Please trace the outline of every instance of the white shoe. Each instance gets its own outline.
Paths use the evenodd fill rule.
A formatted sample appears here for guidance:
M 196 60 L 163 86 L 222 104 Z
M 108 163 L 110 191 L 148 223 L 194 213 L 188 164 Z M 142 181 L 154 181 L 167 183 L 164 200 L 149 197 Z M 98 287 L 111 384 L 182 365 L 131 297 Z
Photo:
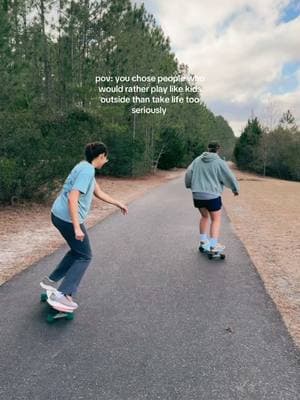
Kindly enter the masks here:
M 206 241 L 201 241 L 199 247 L 199 251 L 202 252 L 206 252 L 210 251 L 210 241 L 208 240 L 204 240 Z
M 214 253 L 223 253 L 226 247 L 223 245 L 219 243 L 217 243 L 217 245 L 213 247 L 210 247 L 210 251 Z
M 78 304 L 74 302 L 61 293 L 57 291 L 58 292 L 52 292 L 49 298 L 49 303 L 52 305 L 60 307 L 63 307 L 71 311 L 73 311 L 78 308 Z
M 46 276 L 45 276 L 41 282 L 40 281 L 40 286 L 44 289 L 46 290 L 57 291 L 56 284 L 57 283 L 53 281 Z

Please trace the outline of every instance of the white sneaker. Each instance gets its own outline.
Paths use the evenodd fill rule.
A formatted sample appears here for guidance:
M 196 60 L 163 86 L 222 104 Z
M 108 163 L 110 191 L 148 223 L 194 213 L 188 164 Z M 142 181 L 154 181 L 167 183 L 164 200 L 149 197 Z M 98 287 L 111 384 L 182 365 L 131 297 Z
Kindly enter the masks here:
M 78 304 L 69 299 L 64 295 L 58 291 L 54 292 L 52 292 L 49 298 L 50 302 L 50 304 L 52 304 L 59 307 L 61 306 L 72 311 L 73 311 L 78 308 Z
M 206 252 L 210 251 L 210 241 L 208 240 L 204 240 L 206 241 L 201 241 L 199 247 L 199 251 L 202 252 Z
M 56 282 L 53 281 L 46 276 L 45 276 L 41 282 L 40 281 L 40 286 L 44 289 L 46 290 L 57 291 L 56 286 Z
M 210 247 L 210 251 L 214 253 L 220 253 L 224 252 L 225 248 L 226 248 L 225 245 L 223 245 L 219 243 L 217 243 L 217 245 L 213 247 Z

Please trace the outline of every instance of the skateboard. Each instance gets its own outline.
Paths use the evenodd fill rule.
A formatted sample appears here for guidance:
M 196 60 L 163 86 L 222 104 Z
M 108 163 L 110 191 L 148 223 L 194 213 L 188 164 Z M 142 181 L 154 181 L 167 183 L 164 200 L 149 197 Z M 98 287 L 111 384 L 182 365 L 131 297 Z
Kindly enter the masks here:
M 215 251 L 211 250 L 206 253 L 208 257 L 208 259 L 212 260 L 213 259 L 219 259 L 224 260 L 226 257 L 224 253 L 222 252 L 224 251 L 219 252 L 221 251 Z
M 46 290 L 46 293 L 41 293 L 40 299 L 43 303 L 47 302 L 50 307 L 49 313 L 48 314 L 46 320 L 48 323 L 52 323 L 56 320 L 60 319 L 73 320 L 74 318 L 74 312 L 67 309 L 62 306 L 58 306 L 53 304 L 54 303 L 50 300 L 50 296 L 53 291 L 51 290 Z
M 218 251 L 207 250 L 200 245 L 199 248 L 200 253 L 207 255 L 209 260 L 220 258 L 218 259 L 224 260 L 226 256 L 225 255 L 223 251 L 220 252 Z

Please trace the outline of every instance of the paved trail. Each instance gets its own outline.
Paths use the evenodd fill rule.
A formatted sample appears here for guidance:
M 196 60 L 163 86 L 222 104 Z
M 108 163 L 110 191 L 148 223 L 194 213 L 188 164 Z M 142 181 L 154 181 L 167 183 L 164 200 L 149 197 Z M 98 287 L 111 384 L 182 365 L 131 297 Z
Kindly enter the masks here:
M 184 189 L 182 178 L 154 190 L 130 205 L 130 213 L 126 218 L 117 212 L 89 231 L 95 257 L 84 278 L 77 297 L 80 306 L 73 321 L 58 321 L 52 325 L 45 323 L 46 305 L 39 303 L 39 280 L 52 269 L 66 251 L 64 247 L 0 287 L 1 330 L 0 359 L 0 399 L 5 400 L 80 400 L 249 400 L 299 400 L 299 364 L 296 350 L 273 303 L 267 294 L 243 246 L 234 234 L 226 215 L 223 220 L 222 241 L 227 245 L 227 261 L 210 261 L 198 252 L 197 212 L 192 206 L 190 193 Z

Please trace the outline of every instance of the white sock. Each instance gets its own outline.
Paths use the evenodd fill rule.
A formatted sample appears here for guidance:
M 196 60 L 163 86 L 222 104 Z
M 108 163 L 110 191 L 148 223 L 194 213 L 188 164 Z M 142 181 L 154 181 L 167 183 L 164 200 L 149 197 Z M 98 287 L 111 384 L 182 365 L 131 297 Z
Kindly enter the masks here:
M 208 239 L 207 234 L 200 234 L 200 241 L 203 242 L 204 242 Z

